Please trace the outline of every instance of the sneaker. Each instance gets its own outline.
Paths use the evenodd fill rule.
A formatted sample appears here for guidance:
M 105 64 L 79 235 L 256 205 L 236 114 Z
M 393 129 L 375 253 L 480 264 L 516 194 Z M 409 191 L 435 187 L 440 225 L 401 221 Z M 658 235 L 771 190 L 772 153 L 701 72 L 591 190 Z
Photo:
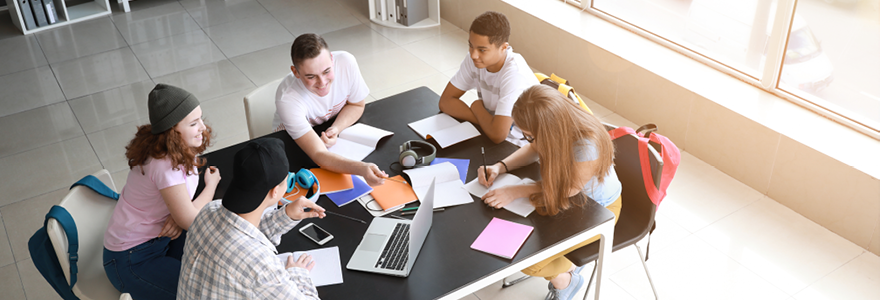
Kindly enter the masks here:
M 559 290 L 555 289 L 552 283 L 548 283 L 548 287 L 549 291 L 547 295 L 545 296 L 545 300 L 558 300 L 558 294 Z
M 573 274 L 580 274 L 582 270 L 583 270 L 586 265 L 585 263 L 585 265 L 579 266 L 574 269 L 572 273 Z
M 584 281 L 583 277 L 579 274 L 572 274 L 571 283 L 564 289 L 560 290 L 554 289 L 556 292 L 556 299 L 563 300 L 569 300 L 573 299 L 578 291 L 583 285 Z

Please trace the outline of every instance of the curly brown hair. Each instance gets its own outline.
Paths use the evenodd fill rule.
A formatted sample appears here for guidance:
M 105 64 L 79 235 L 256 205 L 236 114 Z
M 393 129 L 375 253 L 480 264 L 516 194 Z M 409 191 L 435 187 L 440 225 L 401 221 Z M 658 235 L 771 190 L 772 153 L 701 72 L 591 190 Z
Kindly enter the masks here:
M 181 165 L 186 172 L 186 175 L 194 175 L 193 172 L 194 167 L 201 167 L 205 165 L 206 159 L 198 156 L 210 145 L 212 134 L 211 126 L 205 125 L 205 129 L 202 133 L 203 137 L 203 143 L 198 147 L 192 147 L 188 146 L 178 132 L 172 128 L 159 134 L 151 134 L 151 125 L 147 124 L 138 127 L 138 130 L 135 136 L 126 147 L 126 156 L 130 169 L 136 166 L 141 166 L 145 164 L 148 158 L 161 159 L 169 157 L 174 170 L 180 170 Z

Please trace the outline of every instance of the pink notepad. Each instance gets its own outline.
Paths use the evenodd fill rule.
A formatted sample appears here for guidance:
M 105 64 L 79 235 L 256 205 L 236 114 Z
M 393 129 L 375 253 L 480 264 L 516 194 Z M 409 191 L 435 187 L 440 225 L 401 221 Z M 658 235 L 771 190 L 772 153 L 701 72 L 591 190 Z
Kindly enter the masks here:
M 493 218 L 471 246 L 470 248 L 509 259 L 513 257 L 528 237 L 533 230 L 532 226 L 525 225 L 497 218 Z

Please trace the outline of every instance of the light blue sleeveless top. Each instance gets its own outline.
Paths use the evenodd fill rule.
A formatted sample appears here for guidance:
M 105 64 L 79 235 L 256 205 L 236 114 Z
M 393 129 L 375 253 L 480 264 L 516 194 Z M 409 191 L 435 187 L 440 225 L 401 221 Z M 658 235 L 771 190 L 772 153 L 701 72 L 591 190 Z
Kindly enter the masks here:
M 584 186 L 583 191 L 585 195 L 599 203 L 600 205 L 607 206 L 611 204 L 621 195 L 622 187 L 615 170 L 612 165 L 604 179 L 603 183 L 599 184 L 595 176 Z M 591 141 L 584 139 L 577 143 L 573 148 L 576 161 L 581 162 L 596 160 L 598 157 L 598 151 Z

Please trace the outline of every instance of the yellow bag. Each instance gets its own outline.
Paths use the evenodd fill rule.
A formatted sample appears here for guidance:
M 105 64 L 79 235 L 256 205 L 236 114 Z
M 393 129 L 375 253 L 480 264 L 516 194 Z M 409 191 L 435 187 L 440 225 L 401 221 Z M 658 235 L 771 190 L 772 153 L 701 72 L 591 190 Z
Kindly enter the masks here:
M 592 112 L 585 103 L 575 91 L 572 87 L 568 85 L 568 81 L 552 73 L 549 77 L 542 73 L 534 73 L 537 78 L 541 84 L 547 85 L 559 91 L 565 96 L 591 114 L 593 114 Z

